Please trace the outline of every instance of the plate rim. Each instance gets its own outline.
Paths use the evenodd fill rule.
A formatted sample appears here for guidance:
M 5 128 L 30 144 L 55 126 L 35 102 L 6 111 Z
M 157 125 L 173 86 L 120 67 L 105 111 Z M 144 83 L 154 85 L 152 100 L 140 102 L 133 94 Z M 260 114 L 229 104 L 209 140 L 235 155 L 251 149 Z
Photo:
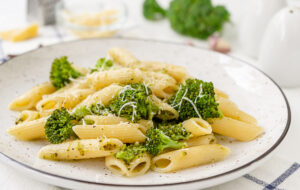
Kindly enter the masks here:
M 238 60 L 243 64 L 247 65 L 258 71 L 265 76 L 277 87 L 285 101 L 287 112 L 287 121 L 283 132 L 276 142 L 266 151 L 262 154 L 256 158 L 249 162 L 241 166 L 231 170 L 213 176 L 192 180 L 180 182 L 171 183 L 155 184 L 115 184 L 111 183 L 95 182 L 77 179 L 63 176 L 44 171 L 34 168 L 15 159 L 7 155 L 2 152 L 0 154 L 10 161 L 33 172 L 40 173 L 47 176 L 80 183 L 102 186 L 121 187 L 162 187 L 180 185 L 188 184 L 206 181 L 225 176 L 242 170 L 259 161 L 261 161 L 271 153 L 279 146 L 286 136 L 289 130 L 291 121 L 291 111 L 289 103 L 287 98 L 281 87 L 268 75 L 260 69 L 244 60 L 240 58 L 236 57 L 232 55 L 228 55 L 217 52 L 198 46 L 190 45 L 179 42 L 161 40 L 149 39 L 143 39 L 131 37 L 122 37 L 118 36 L 120 37 L 97 38 L 82 39 L 76 40 L 66 41 L 41 47 L 42 48 L 46 48 L 53 47 L 63 44 L 74 43 L 82 41 L 100 40 L 125 40 L 145 42 L 150 42 L 167 44 L 171 44 L 179 46 L 187 46 L 193 48 L 200 49 L 207 52 L 210 52 L 224 56 L 227 56 L 236 60 Z M 18 55 L 15 57 L 20 57 L 31 53 L 39 50 L 40 48 L 37 48 Z M 14 57 L 0 64 L 0 68 L 5 64 L 16 58 Z

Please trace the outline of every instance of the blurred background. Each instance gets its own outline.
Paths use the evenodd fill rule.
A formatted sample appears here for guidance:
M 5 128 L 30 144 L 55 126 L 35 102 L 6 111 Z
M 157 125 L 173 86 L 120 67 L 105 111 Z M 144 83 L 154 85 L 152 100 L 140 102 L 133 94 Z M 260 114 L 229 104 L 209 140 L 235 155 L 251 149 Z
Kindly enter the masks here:
M 175 0 L 146 0 L 84 0 L 11 0 L 0 2 L 0 36 L 1 40 L 0 61 L 4 61 L 14 56 L 44 45 L 48 45 L 65 41 L 87 38 L 110 37 L 125 37 L 176 42 L 199 46 L 236 56 L 254 63 L 270 75 L 281 85 L 287 87 L 300 86 L 300 79 L 296 70 L 300 69 L 299 63 L 300 24 L 299 0 L 209 0 Z M 280 71 L 288 70 L 289 76 Z M 286 67 L 285 62 L 289 62 L 289 67 Z
M 300 114 L 300 77 L 298 73 L 300 69 L 300 0 L 294 0 L 171 0 L 56 0 L 1 0 L 0 5 L 0 64 L 15 56 L 40 47 L 72 40 L 91 38 L 100 38 L 113 37 L 132 38 L 173 42 L 202 47 L 240 58 L 261 69 L 273 78 L 281 86 L 288 97 L 294 115 Z M 30 189 L 58 189 L 23 177 L 0 163 L 0 179 L 5 188 L 16 189 L 30 185 Z M 296 125 L 300 124 L 300 120 L 294 117 L 292 121 L 292 129 L 282 146 L 281 153 L 292 159 L 274 158 L 271 164 L 284 164 L 289 165 L 290 162 L 300 162 L 300 155 L 291 149 L 297 150 L 299 130 Z M 242 182 L 237 180 L 227 184 L 227 188 L 234 187 Z M 258 174 L 273 172 L 266 168 L 257 170 Z M 11 178 L 19 180 L 19 184 L 12 183 Z
M 8 1 L 2 1 L 0 7 L 0 32 L 14 28 L 25 27 L 33 23 L 37 23 L 39 27 L 37 36 L 28 40 L 12 43 L 4 39 L 2 44 L 5 55 L 10 55 L 19 54 L 42 45 L 47 45 L 63 41 L 74 40 L 79 38 L 117 36 L 159 40 L 180 42 L 193 44 L 209 48 L 208 40 L 179 34 L 170 27 L 170 21 L 166 18 L 159 18 L 155 21 L 149 20 L 143 16 L 143 0 L 106 1 L 102 0 L 89 0 L 85 1 L 79 0 L 68 1 L 56 0 L 12 0 Z M 230 14 L 230 18 L 222 25 L 221 30 L 217 31 L 228 44 L 234 54 L 244 55 L 255 58 L 259 55 L 257 49 L 259 45 L 255 35 L 248 41 L 244 39 L 249 37 L 247 34 L 239 35 L 244 30 L 243 22 L 248 19 L 248 24 L 252 24 L 249 28 L 253 27 L 253 21 L 256 22 L 255 30 L 264 30 L 257 27 L 265 27 L 272 15 L 266 11 L 274 13 L 285 6 L 285 1 L 281 0 L 276 0 L 278 3 L 268 0 L 264 3 L 252 1 L 228 0 L 214 0 L 213 5 L 224 5 Z M 255 40 L 255 50 L 251 50 L 252 47 L 241 48 L 242 42 L 248 44 L 250 40 Z M 162 8 L 167 9 L 171 0 L 160 0 L 158 2 Z M 259 16 L 268 17 L 261 21 L 263 26 L 258 26 L 257 19 Z M 276 4 L 273 9 L 268 4 Z M 193 26 L 197 28 L 197 23 Z M 116 10 L 116 12 L 108 12 Z M 264 10 L 257 10 L 259 8 Z M 111 18 L 115 19 L 114 22 Z M 107 23 L 101 22 L 101 20 Z

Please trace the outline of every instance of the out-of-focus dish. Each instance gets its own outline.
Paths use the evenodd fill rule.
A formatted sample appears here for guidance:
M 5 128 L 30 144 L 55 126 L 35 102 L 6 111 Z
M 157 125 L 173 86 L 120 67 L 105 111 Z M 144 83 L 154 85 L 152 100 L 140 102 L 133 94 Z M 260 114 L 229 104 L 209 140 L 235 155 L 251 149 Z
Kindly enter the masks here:
M 91 1 L 63 1 L 59 2 L 56 6 L 56 18 L 59 25 L 68 29 L 72 33 L 77 36 L 81 38 L 87 38 L 106 37 L 114 35 L 116 32 L 122 28 L 126 20 L 127 16 L 127 10 L 125 4 L 118 0 L 114 1 L 102 0 L 95 0 Z

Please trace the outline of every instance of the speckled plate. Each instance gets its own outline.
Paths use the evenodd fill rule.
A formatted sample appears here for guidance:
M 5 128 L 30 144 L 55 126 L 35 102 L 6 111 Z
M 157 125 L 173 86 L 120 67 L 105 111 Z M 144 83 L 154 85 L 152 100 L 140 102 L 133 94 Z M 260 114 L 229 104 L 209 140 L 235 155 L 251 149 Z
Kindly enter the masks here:
M 36 179 L 59 186 L 78 189 L 94 189 L 105 188 L 110 189 L 131 188 L 156 188 L 173 189 L 185 187 L 199 189 L 219 184 L 236 178 L 248 172 L 258 166 L 269 157 L 284 138 L 288 130 L 291 118 L 288 102 L 282 91 L 275 82 L 259 70 L 240 60 L 225 55 L 194 47 L 177 44 L 130 39 L 110 38 L 112 39 L 96 39 L 68 42 L 38 49 L 14 58 L 0 66 L 0 106 L 1 110 L 0 117 L 1 124 L 0 129 L 0 158 L 15 168 Z M 7 109 L 9 103 L 16 97 L 20 95 L 35 85 L 48 80 L 51 63 L 54 58 L 66 55 L 76 64 L 88 67 L 94 65 L 99 57 L 106 55 L 106 51 L 112 47 L 123 47 L 134 53 L 139 59 L 161 61 L 177 65 L 185 66 L 193 76 L 208 81 L 213 81 L 216 87 L 227 92 L 232 100 L 238 104 L 240 108 L 256 117 L 260 126 L 265 127 L 265 134 L 253 141 L 246 143 L 230 141 L 225 138 L 220 138 L 221 143 L 229 147 L 233 153 L 223 161 L 216 163 L 184 170 L 174 173 L 165 174 L 150 172 L 146 175 L 134 178 L 126 178 L 114 175 L 104 167 L 104 162 L 100 159 L 71 162 L 55 162 L 38 159 L 37 154 L 38 150 L 48 143 L 42 141 L 24 142 L 16 140 L 6 133 L 6 129 L 13 125 L 16 114 Z

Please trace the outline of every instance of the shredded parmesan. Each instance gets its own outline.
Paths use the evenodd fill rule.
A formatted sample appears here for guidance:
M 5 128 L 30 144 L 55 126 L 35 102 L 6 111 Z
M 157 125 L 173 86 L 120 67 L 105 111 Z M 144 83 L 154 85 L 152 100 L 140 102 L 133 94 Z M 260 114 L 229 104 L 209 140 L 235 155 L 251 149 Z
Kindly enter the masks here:
M 173 106 L 177 98 L 178 94 L 180 91 L 182 87 L 182 85 L 180 85 L 179 90 L 178 90 L 172 103 Z
M 134 91 L 136 90 L 129 85 L 127 85 L 124 87 L 123 88 L 119 93 L 119 95 L 122 101 L 125 101 L 124 97 L 125 99 L 125 94 L 121 94 L 128 90 L 133 90 Z M 136 93 L 131 94 L 133 95 Z
M 135 114 L 136 116 L 136 104 L 138 103 L 134 102 L 127 102 L 129 103 L 125 103 L 124 106 L 123 104 L 118 113 L 118 117 L 119 116 L 121 115 L 121 111 L 127 106 L 132 106 L 133 110 L 132 119 L 133 122 L 134 118 Z
M 199 97 L 200 99 L 205 95 L 202 95 L 203 90 L 202 83 L 200 83 L 200 87 L 199 92 L 197 97 L 195 98 L 194 103 L 196 103 Z
M 189 102 L 193 107 L 199 118 L 202 118 L 197 109 L 194 103 L 189 99 L 185 97 L 181 98 Z
M 147 86 L 147 83 L 146 85 L 144 81 L 143 83 L 145 87 L 147 97 L 148 96 L 149 96 L 148 88 L 149 84 Z
M 182 104 L 182 102 L 186 95 L 188 91 L 188 89 L 187 87 L 180 101 L 177 105 L 173 106 L 174 107 L 180 106 L 179 107 L 178 111 L 179 110 L 178 112 L 180 112 Z

